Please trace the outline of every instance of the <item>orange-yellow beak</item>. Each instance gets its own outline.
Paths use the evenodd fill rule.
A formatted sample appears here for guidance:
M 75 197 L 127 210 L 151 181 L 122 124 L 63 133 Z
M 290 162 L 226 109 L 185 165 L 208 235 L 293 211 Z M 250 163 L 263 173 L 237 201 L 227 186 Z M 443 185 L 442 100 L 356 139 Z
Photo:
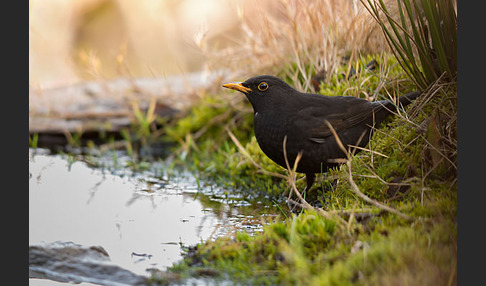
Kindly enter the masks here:
M 246 94 L 250 93 L 252 90 L 249 88 L 242 85 L 242 83 L 238 83 L 240 82 L 236 83 L 227 83 L 222 85 L 223 87 L 235 90 L 242 92 Z

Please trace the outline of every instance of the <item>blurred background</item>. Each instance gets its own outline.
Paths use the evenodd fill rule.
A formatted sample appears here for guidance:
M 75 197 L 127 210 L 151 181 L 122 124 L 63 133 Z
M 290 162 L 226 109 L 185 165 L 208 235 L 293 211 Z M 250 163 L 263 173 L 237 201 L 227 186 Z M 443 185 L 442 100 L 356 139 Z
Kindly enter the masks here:
M 271 74 L 281 77 L 301 91 L 314 91 L 313 76 L 320 75 L 320 82 L 328 83 L 331 77 L 343 63 L 356 63 L 362 55 L 371 54 L 377 55 L 388 50 L 382 31 L 360 0 L 146 0 L 142 1 L 120 0 L 82 0 L 76 1 L 54 0 L 29 0 L 29 130 L 30 134 L 43 133 L 64 134 L 68 132 L 80 134 L 107 128 L 112 131 L 118 131 L 133 121 L 133 109 L 148 110 L 152 100 L 156 101 L 156 114 L 162 117 L 171 116 L 177 111 L 186 111 L 207 94 L 222 94 L 221 82 L 226 81 L 241 81 L 259 74 Z M 231 101 L 244 101 L 244 97 L 233 97 Z
M 222 48 L 237 39 L 239 31 L 238 24 L 237 6 L 247 7 L 250 1 L 199 0 L 156 0 L 140 1 L 88 0 L 76 1 L 54 0 L 29 0 L 29 85 L 44 88 L 75 83 L 81 81 L 99 78 L 110 79 L 129 76 L 138 77 L 159 77 L 202 70 L 205 62 L 205 57 L 197 43 L 204 36 L 209 43 Z
M 297 57 L 293 51 L 307 51 L 318 48 L 318 55 L 309 53 L 321 68 L 331 65 L 333 59 L 355 50 L 380 51 L 386 48 L 378 30 L 359 0 L 330 0 L 326 1 L 302 0 L 255 1 L 251 0 L 152 0 L 140 1 L 88 0 L 76 1 L 54 0 L 29 0 L 29 81 L 31 87 L 46 88 L 72 84 L 86 80 L 126 77 L 161 77 L 223 67 L 242 71 L 252 65 L 252 73 L 269 72 L 268 67 L 285 62 L 287 57 Z

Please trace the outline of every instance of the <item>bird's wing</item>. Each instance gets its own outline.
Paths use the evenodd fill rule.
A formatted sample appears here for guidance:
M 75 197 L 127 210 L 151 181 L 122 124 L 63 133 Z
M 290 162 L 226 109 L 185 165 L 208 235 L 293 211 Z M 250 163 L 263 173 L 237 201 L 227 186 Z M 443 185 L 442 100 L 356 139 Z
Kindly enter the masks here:
M 337 104 L 315 105 L 300 110 L 297 115 L 296 126 L 306 126 L 304 135 L 307 139 L 317 143 L 323 143 L 327 137 L 332 136 L 332 132 L 329 126 L 330 124 L 337 133 L 344 130 L 361 123 L 373 116 L 373 111 L 377 111 L 378 106 L 374 106 L 371 102 L 353 97 L 343 97 L 339 99 L 341 102 Z

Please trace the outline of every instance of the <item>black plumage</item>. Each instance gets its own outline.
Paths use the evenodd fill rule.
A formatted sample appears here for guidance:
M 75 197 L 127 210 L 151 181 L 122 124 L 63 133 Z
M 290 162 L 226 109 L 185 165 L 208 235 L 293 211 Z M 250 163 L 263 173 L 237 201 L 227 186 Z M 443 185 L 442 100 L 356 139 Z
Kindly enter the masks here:
M 297 156 L 301 151 L 302 157 L 298 164 L 297 171 L 306 174 L 307 185 L 305 191 L 309 190 L 314 182 L 315 173 L 325 172 L 330 168 L 338 166 L 346 156 L 333 134 L 329 125 L 335 130 L 341 141 L 346 148 L 354 146 L 365 147 L 370 140 L 373 126 L 378 127 L 386 117 L 396 112 L 397 105 L 391 101 L 385 100 L 371 102 L 367 100 L 350 96 L 328 96 L 310 93 L 302 93 L 294 89 L 278 77 L 267 75 L 260 75 L 239 83 L 226 83 L 223 87 L 237 90 L 245 94 L 254 109 L 254 126 L 255 136 L 262 151 L 271 159 L 282 167 L 286 167 L 283 149 L 284 138 L 286 138 L 286 150 L 288 161 L 292 167 Z M 405 107 L 420 94 L 418 91 L 398 97 L 398 104 Z

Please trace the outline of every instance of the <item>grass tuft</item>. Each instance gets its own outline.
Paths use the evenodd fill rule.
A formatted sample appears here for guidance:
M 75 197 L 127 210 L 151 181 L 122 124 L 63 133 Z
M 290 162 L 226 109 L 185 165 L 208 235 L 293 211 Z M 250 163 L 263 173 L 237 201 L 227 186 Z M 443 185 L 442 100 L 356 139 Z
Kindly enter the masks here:
M 382 0 L 360 0 L 379 24 L 384 33 L 388 43 L 391 47 L 393 52 L 408 75 L 421 89 L 425 89 L 439 79 L 446 82 L 456 81 L 457 73 L 457 3 L 453 0 L 442 0 L 438 1 L 426 0 L 401 0 L 396 2 L 396 7 Z M 392 8 L 398 11 L 392 12 Z

